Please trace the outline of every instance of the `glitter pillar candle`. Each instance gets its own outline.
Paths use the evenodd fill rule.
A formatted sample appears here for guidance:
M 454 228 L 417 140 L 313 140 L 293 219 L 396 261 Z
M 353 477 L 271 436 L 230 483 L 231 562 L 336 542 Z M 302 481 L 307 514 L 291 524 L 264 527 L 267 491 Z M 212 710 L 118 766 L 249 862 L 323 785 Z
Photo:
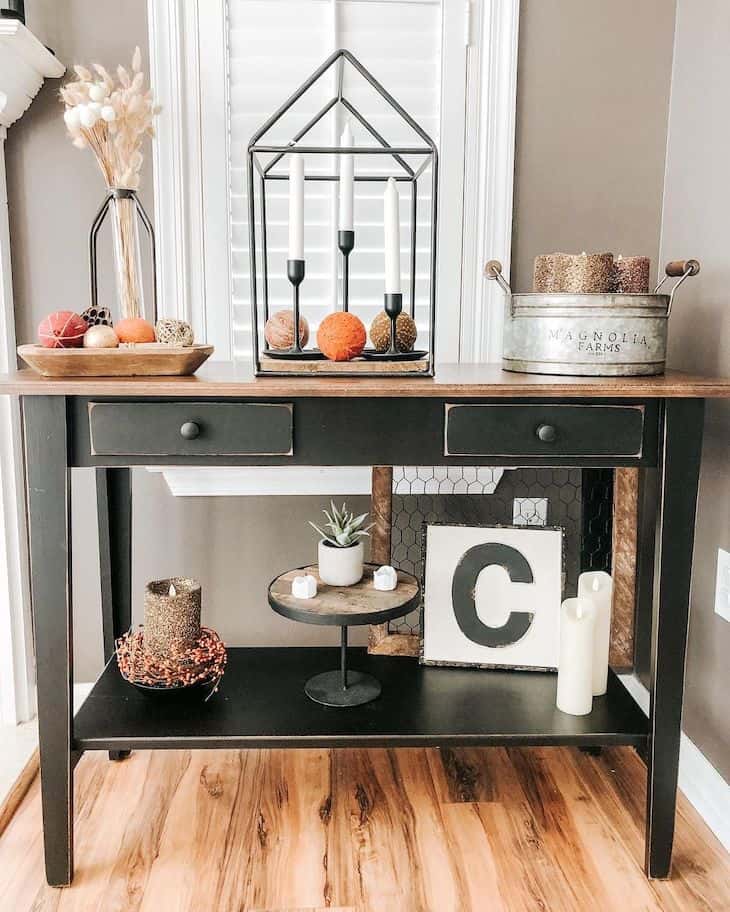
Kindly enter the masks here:
M 581 294 L 610 292 L 613 278 L 613 257 L 612 253 L 588 254 L 584 252 L 577 255 L 565 255 L 565 261 L 562 291 L 566 293 Z
M 537 293 L 560 293 L 563 289 L 563 284 L 566 254 L 560 253 L 543 254 L 536 257 L 534 262 L 533 291 Z
M 649 294 L 650 261 L 649 257 L 637 256 L 624 257 L 620 255 L 614 260 L 613 283 L 613 291 L 617 293 L 630 294 Z
M 194 645 L 200 637 L 201 605 L 201 587 L 199 582 L 191 578 L 176 577 L 174 578 L 152 581 L 146 584 L 144 603 L 144 638 L 145 650 L 155 657 L 160 658 L 170 657 L 173 649 L 187 649 Z

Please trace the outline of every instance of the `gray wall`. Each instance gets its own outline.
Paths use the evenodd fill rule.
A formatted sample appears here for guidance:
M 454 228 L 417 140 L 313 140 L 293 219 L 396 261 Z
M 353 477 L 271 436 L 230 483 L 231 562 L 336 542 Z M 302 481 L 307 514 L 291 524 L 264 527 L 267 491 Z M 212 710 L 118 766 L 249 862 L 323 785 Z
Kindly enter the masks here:
M 669 0 L 615 0 L 611 4 L 573 0 L 523 0 L 518 89 L 518 142 L 515 207 L 515 286 L 529 288 L 534 255 L 558 248 L 575 250 L 610 248 L 656 255 L 674 10 Z M 265 606 L 265 586 L 276 571 L 314 556 L 305 521 L 321 508 L 317 498 L 173 499 L 159 476 L 135 472 L 135 590 L 138 600 L 144 580 L 170 573 L 197 573 L 205 584 L 207 618 L 230 642 L 308 642 L 331 633 L 309 630 L 274 617 Z M 104 190 L 91 156 L 73 149 L 65 136 L 55 84 L 47 84 L 23 120 L 10 131 L 7 148 L 13 263 L 19 341 L 31 340 L 40 317 L 52 309 L 81 309 L 87 299 L 86 232 Z M 29 26 L 68 63 L 96 60 L 112 65 L 127 58 L 136 42 L 144 48 L 147 32 L 145 0 L 67 0 L 63 4 L 45 0 L 29 4 Z M 87 473 L 74 471 L 76 678 L 89 681 L 99 669 L 101 657 L 93 484 Z M 144 202 L 151 211 L 151 175 L 144 175 Z
M 725 0 L 679 0 L 671 104 L 661 250 L 663 259 L 698 257 L 703 271 L 681 293 L 671 316 L 670 363 L 673 367 L 720 375 L 730 374 L 730 310 L 728 306 L 730 271 L 728 216 L 730 212 L 730 180 L 727 167 L 727 151 L 730 146 L 730 121 L 723 114 L 730 104 L 730 59 L 726 50 L 730 30 L 730 4 Z M 695 550 L 685 708 L 685 729 L 690 737 L 726 779 L 730 781 L 730 717 L 727 695 L 730 690 L 730 624 L 714 613 L 716 560 L 718 546 L 730 551 L 730 402 L 708 402 Z
M 512 284 L 517 291 L 531 291 L 534 256 L 549 252 L 610 251 L 651 256 L 654 269 L 658 251 L 674 21 L 674 0 L 610 0 L 521 0 Z

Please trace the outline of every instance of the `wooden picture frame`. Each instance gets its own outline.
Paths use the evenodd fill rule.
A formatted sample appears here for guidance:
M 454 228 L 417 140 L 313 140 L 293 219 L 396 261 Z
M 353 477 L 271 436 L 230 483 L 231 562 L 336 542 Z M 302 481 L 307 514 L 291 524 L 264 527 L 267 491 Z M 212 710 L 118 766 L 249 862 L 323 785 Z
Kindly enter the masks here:
M 391 563 L 392 498 L 393 472 L 392 466 L 373 466 L 372 471 L 371 502 L 371 518 L 374 523 L 371 533 L 371 562 L 382 565 Z M 390 632 L 387 624 L 374 625 L 369 628 L 369 639 L 368 650 L 369 654 L 415 657 L 420 656 L 420 635 Z

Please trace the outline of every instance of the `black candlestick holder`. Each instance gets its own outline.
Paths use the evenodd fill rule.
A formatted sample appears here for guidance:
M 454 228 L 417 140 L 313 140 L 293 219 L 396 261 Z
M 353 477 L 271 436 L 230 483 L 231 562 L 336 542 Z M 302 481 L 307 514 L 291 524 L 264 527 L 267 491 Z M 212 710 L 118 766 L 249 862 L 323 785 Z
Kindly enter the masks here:
M 397 346 L 397 319 L 402 311 L 402 293 L 385 293 L 384 298 L 384 309 L 390 320 L 390 345 L 387 354 L 392 356 L 399 354 Z
M 287 276 L 293 288 L 293 327 L 294 341 L 290 350 L 291 353 L 301 354 L 302 350 L 300 335 L 300 312 L 299 289 L 305 275 L 305 261 L 302 259 L 287 259 Z
M 348 313 L 349 307 L 349 256 L 354 248 L 354 230 L 338 230 L 338 247 L 343 256 L 343 311 Z

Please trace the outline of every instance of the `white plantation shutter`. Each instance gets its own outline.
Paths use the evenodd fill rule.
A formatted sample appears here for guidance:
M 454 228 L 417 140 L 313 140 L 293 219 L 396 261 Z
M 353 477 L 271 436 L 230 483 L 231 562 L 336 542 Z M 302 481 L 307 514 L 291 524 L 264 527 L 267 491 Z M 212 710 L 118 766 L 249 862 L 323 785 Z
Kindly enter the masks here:
M 231 288 L 233 357 L 250 359 L 252 350 L 246 152 L 251 136 L 336 48 L 347 47 L 439 145 L 442 89 L 442 0 L 230 0 L 228 26 L 229 58 Z M 305 182 L 305 255 L 308 271 L 301 292 L 301 306 L 314 334 L 321 319 L 334 308 L 337 294 L 337 182 Z M 368 324 L 382 307 L 384 286 L 383 230 L 383 183 L 355 182 L 355 248 L 350 261 L 350 309 Z M 291 288 L 285 276 L 288 232 L 288 183 L 267 182 L 267 208 L 270 310 L 291 306 Z M 345 66 L 344 94 L 391 144 L 423 145 L 416 135 L 362 78 Z M 264 137 L 267 144 L 285 143 L 336 94 L 335 67 Z M 430 180 L 426 174 L 419 182 L 418 235 L 416 270 L 416 320 L 424 335 L 428 303 L 428 284 Z M 306 135 L 306 144 L 337 145 L 347 114 L 339 105 Z M 408 304 L 410 183 L 398 183 L 401 203 L 401 256 L 405 308 Z M 392 170 L 394 163 L 381 156 L 359 156 L 355 162 L 356 174 Z M 304 163 L 308 173 L 323 169 L 336 174 L 337 164 L 325 156 L 309 156 Z M 373 145 L 374 141 L 354 118 L 350 118 L 356 144 Z M 277 169 L 288 167 L 285 159 Z

